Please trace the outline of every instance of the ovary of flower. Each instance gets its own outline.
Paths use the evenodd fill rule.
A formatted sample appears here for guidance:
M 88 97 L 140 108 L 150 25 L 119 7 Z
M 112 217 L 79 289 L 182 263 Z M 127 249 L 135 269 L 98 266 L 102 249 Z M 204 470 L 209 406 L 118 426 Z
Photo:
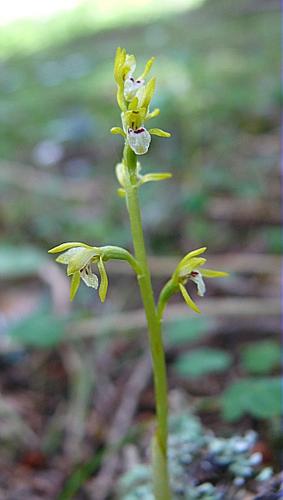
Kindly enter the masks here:
M 163 172 L 144 174 L 144 176 L 141 172 L 141 164 L 137 161 L 137 167 L 136 172 L 137 182 L 136 186 L 140 186 L 149 182 L 153 182 L 165 180 L 172 178 L 172 174 L 167 172 Z M 126 193 L 125 192 L 125 165 L 122 163 L 118 163 L 115 168 L 116 176 L 119 183 L 121 187 L 116 191 L 120 197 L 125 197 Z

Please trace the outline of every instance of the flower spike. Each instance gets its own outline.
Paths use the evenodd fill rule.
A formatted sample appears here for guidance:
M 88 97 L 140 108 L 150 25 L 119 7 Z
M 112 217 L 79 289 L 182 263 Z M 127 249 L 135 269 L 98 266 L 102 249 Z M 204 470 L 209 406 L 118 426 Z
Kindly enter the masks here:
M 151 136 L 154 135 L 161 137 L 170 137 L 169 133 L 157 128 L 147 130 L 144 122 L 159 115 L 160 110 L 157 108 L 150 112 L 150 104 L 155 90 L 156 80 L 153 76 L 146 84 L 145 80 L 154 62 L 154 58 L 149 59 L 146 64 L 143 72 L 140 77 L 136 79 L 134 75 L 136 64 L 135 56 L 126 53 L 126 49 L 118 48 L 116 52 L 114 67 L 114 75 L 117 85 L 117 99 L 119 106 L 122 111 L 122 118 L 123 130 L 119 127 L 113 127 L 110 133 L 122 135 L 130 147 L 136 155 L 143 155 L 147 152 L 151 143 Z

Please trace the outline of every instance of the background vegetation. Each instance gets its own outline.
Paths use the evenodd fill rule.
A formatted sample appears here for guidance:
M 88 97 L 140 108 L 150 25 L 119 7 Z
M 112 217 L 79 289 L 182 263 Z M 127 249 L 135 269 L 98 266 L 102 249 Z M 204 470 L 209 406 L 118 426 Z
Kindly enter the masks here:
M 125 207 L 117 195 L 113 168 L 121 154 L 121 142 L 108 131 L 119 122 L 112 71 L 114 53 L 118 44 L 137 55 L 140 67 L 149 56 L 156 55 L 154 71 L 159 80 L 154 104 L 162 109 L 157 124 L 173 133 L 171 141 L 154 140 L 149 154 L 142 161 L 144 171 L 172 170 L 174 180 L 142 188 L 144 222 L 150 255 L 161 255 L 160 259 L 151 258 L 156 290 L 173 270 L 177 256 L 207 243 L 212 267 L 232 271 L 229 279 L 210 284 L 201 319 L 175 302 L 169 310 L 165 327 L 171 391 L 182 391 L 206 426 L 224 435 L 251 428 L 258 431 L 265 462 L 279 469 L 279 426 L 280 400 L 279 365 L 279 259 L 281 254 L 279 153 L 280 55 L 279 49 L 280 25 L 277 1 L 223 0 L 133 3 L 84 1 L 74 9 L 43 20 L 22 20 L 2 27 L 0 38 L 0 183 L 0 368 L 1 372 L 0 429 L 2 478 L 0 492 L 9 498 L 89 498 L 102 485 L 110 496 L 116 476 L 128 467 L 116 459 L 125 440 L 137 446 L 151 425 L 153 398 L 143 319 L 134 279 L 124 266 L 108 266 L 111 279 L 108 301 L 101 307 L 97 296 L 82 287 L 70 311 L 67 279 L 46 254 L 47 249 L 62 241 L 85 241 L 99 246 L 108 243 L 130 247 L 130 235 Z

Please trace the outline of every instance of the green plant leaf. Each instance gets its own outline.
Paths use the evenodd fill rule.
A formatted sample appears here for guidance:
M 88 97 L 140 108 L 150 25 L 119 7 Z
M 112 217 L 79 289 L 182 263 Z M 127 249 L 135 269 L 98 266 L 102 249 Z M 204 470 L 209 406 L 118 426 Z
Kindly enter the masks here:
M 188 318 L 180 320 L 171 321 L 164 324 L 164 331 L 166 343 L 170 345 L 179 345 L 189 341 L 192 341 L 199 338 L 202 338 L 207 335 L 209 330 L 212 326 L 212 322 L 207 320 L 206 318 L 201 317 L 199 318 Z
M 231 421 L 237 420 L 245 414 L 249 414 L 260 419 L 269 418 L 280 415 L 282 403 L 281 382 L 280 376 L 271 378 L 253 379 L 254 378 L 240 380 L 230 385 L 225 391 L 220 400 L 224 419 Z
M 205 348 L 199 348 L 180 356 L 174 364 L 174 368 L 179 375 L 186 377 L 196 377 L 210 373 L 223 372 L 231 366 L 232 362 L 232 357 L 225 351 L 217 349 Z
M 253 374 L 267 374 L 274 368 L 280 364 L 280 347 L 278 342 L 270 340 L 268 340 L 257 343 L 259 344 L 252 343 L 244 347 L 242 351 L 241 360 L 242 365 L 246 369 L 248 373 Z
M 55 316 L 51 313 L 40 311 L 25 318 L 9 329 L 9 333 L 13 339 L 22 344 L 25 345 L 42 348 L 49 348 L 58 344 L 63 339 L 66 320 Z

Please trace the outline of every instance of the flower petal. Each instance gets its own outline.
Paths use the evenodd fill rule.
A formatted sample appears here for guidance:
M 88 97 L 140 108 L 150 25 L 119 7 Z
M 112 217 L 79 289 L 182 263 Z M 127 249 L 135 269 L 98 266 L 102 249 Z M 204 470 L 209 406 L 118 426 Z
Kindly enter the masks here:
M 128 75 L 128 73 L 134 73 L 134 72 L 136 68 L 136 60 L 134 55 L 126 54 L 126 56 L 124 66 L 124 76 Z
M 171 134 L 168 132 L 161 130 L 163 129 L 155 128 L 151 128 L 153 129 L 149 129 L 149 133 L 156 136 L 168 138 L 171 137 Z
M 118 134 L 124 137 L 125 139 L 126 135 L 124 131 L 123 131 L 121 127 L 112 127 L 110 130 L 110 132 L 114 135 L 118 135 Z
M 84 243 L 78 242 L 69 242 L 67 243 L 63 243 L 59 245 L 52 248 L 53 249 L 48 250 L 48 253 L 55 254 L 53 253 L 58 253 L 62 252 L 71 248 L 77 247 L 92 248 L 91 246 Z
M 139 78 L 139 79 L 143 79 L 146 78 L 146 77 L 150 71 L 155 59 L 155 57 L 152 57 L 152 58 L 148 60 L 145 66 L 144 70 L 142 74 Z
M 144 93 L 141 99 L 140 106 L 145 108 L 147 111 L 155 90 L 156 82 L 156 78 L 152 78 L 147 84 L 145 88 Z
M 201 272 L 204 277 L 208 278 L 221 277 L 225 277 L 229 276 L 229 273 L 221 271 L 211 270 L 213 269 L 202 268 Z
M 203 247 L 201 248 L 200 248 L 190 252 L 184 256 L 182 260 L 179 263 L 177 269 L 181 269 L 184 265 L 189 264 L 192 270 L 191 264 L 191 260 L 195 257 L 205 252 L 207 248 L 208 247 Z M 204 259 L 203 263 L 199 265 L 203 265 L 204 264 L 206 260 Z M 195 268 L 199 267 L 196 264 L 195 263 Z
M 186 262 L 183 262 L 184 258 L 177 267 L 177 273 L 180 277 L 184 277 L 189 275 L 194 269 L 198 269 L 198 268 L 206 263 L 206 259 L 204 258 L 192 257 L 194 258 L 189 259 L 188 258 Z
M 179 283 L 179 287 L 182 295 L 183 295 L 184 300 L 186 303 L 191 309 L 199 314 L 201 313 L 200 309 L 198 307 L 191 298 L 188 293 L 186 289 L 182 283 Z
M 108 279 L 104 264 L 102 259 L 101 257 L 97 263 L 97 264 L 100 274 L 101 280 L 99 290 L 99 296 L 102 303 L 104 302 L 106 297 L 108 286 Z
M 147 114 L 145 120 L 148 120 L 154 118 L 160 114 L 160 110 L 159 108 L 155 108 L 153 111 Z
M 172 175 L 171 173 L 152 173 L 150 174 L 146 174 L 141 177 L 141 184 L 148 183 L 146 182 L 159 181 L 169 179 L 173 176 Z
M 81 273 L 77 272 L 75 273 L 74 273 L 71 280 L 70 295 L 70 299 L 72 302 L 78 290 L 80 283 L 80 274 Z
M 199 296 L 204 296 L 206 289 L 206 287 L 201 274 L 199 271 L 192 271 L 191 276 L 188 278 L 192 281 L 197 285 L 197 292 Z
M 195 257 L 203 253 L 207 250 L 207 247 L 202 247 L 198 249 L 197 249 L 186 254 L 182 260 L 184 262 L 185 262 L 193 257 Z
M 124 131 L 127 133 L 129 129 L 137 130 L 143 127 L 144 120 L 146 113 L 146 109 L 144 108 L 140 108 L 136 109 L 130 109 L 127 111 L 122 113 L 121 116 Z
M 187 305 L 193 310 L 198 313 L 201 313 L 200 309 L 198 307 L 193 300 L 192 300 L 183 284 L 179 283 L 179 287 L 183 297 Z
M 119 47 L 118 47 L 116 51 L 116 53 L 114 63 L 114 76 L 117 83 L 122 83 L 122 76 L 121 72 L 126 58 L 126 50 Z
M 137 110 L 139 102 L 138 99 L 139 98 L 135 96 L 131 101 L 128 106 L 128 110 L 132 111 L 133 110 Z
M 78 248 L 82 248 L 80 247 L 75 247 L 77 248 L 72 248 L 64 252 L 55 259 L 57 263 L 66 264 L 66 265 L 69 263 L 70 259 L 76 255 Z
M 77 271 L 79 271 L 89 264 L 93 258 L 93 257 L 98 256 L 100 255 L 97 248 L 93 247 L 89 249 L 83 248 L 77 248 L 76 251 L 75 255 L 73 255 L 70 259 L 68 263 L 67 272 L 68 275 L 70 275 Z

